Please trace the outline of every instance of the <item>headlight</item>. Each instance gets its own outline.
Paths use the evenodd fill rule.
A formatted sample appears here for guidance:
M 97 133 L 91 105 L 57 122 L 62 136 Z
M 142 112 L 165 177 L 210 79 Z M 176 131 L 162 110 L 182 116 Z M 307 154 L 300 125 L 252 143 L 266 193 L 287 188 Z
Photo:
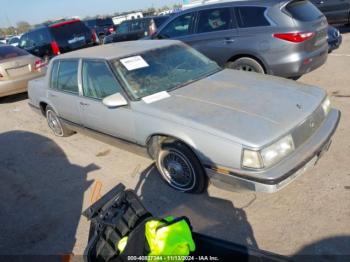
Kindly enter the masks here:
M 289 154 L 294 151 L 294 144 L 293 139 L 291 135 L 288 135 L 270 146 L 266 148 L 261 151 L 261 154 L 263 161 L 265 167 L 269 167 L 278 162 Z
M 261 157 L 259 152 L 257 151 L 250 150 L 246 149 L 244 149 L 243 152 L 242 166 L 244 167 L 258 169 L 263 167 Z
M 260 151 L 257 151 L 246 149 L 243 150 L 242 166 L 247 168 L 251 168 L 258 169 L 265 167 L 269 167 L 275 164 L 287 156 L 294 151 L 294 144 L 292 136 L 288 135 L 275 143 L 265 148 Z
M 331 107 L 331 103 L 329 98 L 327 97 L 323 103 L 322 102 L 322 107 L 325 114 L 325 116 L 326 114 L 327 116 L 330 111 Z

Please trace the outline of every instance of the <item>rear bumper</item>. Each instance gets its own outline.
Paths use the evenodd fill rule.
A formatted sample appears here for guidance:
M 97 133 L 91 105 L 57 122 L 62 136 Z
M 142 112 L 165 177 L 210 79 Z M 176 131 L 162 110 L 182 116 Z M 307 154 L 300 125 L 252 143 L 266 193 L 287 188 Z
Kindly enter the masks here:
M 270 70 L 270 74 L 288 78 L 297 77 L 301 76 L 314 70 L 320 67 L 327 61 L 328 53 L 328 42 L 319 49 L 313 52 L 307 52 L 297 53 L 299 52 L 292 53 L 288 56 L 284 57 L 279 61 L 271 63 Z
M 237 171 L 221 172 L 215 168 L 206 167 L 206 171 L 211 180 L 214 185 L 230 190 L 247 190 L 272 193 L 281 189 L 287 185 L 308 169 L 308 168 L 317 163 L 317 161 L 329 147 L 331 143 L 331 138 L 337 128 L 340 118 L 340 111 L 333 109 L 321 126 L 316 132 L 303 146 L 299 148 L 289 157 L 275 166 L 267 170 L 258 172 L 246 172 L 241 170 Z
M 0 97 L 2 97 L 19 93 L 26 92 L 27 90 L 28 83 L 29 81 L 42 76 L 46 73 L 44 72 L 39 72 L 41 73 L 31 74 L 27 75 L 17 79 L 11 80 L 0 81 Z

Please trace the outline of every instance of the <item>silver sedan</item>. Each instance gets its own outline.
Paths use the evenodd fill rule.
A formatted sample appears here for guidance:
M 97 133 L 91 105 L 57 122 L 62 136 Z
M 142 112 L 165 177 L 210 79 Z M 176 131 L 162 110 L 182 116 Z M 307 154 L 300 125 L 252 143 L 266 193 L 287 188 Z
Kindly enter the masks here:
M 329 99 L 323 89 L 280 78 L 239 71 L 224 69 L 193 49 L 177 41 L 134 41 L 95 47 L 65 54 L 57 57 L 50 62 L 47 77 L 30 82 L 29 89 L 30 105 L 46 116 L 50 127 L 57 136 L 66 136 L 80 130 L 135 144 L 144 148 L 155 161 L 160 174 L 169 185 L 181 191 L 197 193 L 205 190 L 209 178 L 214 182 L 227 188 L 242 187 L 257 191 L 274 192 L 286 185 L 318 160 L 321 155 L 327 150 L 340 118 L 340 111 L 331 108 Z

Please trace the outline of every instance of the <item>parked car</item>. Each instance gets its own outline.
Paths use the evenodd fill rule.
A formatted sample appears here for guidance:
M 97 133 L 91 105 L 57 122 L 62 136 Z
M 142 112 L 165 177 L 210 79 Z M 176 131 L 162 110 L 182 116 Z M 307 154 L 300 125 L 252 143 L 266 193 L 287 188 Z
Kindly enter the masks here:
M 329 53 L 336 49 L 338 49 L 342 42 L 342 36 L 339 30 L 336 28 L 332 26 L 329 26 L 328 29 L 328 37 Z
M 18 46 L 20 41 L 21 35 L 17 36 L 14 36 L 12 37 L 8 40 L 8 44 L 16 47 Z
M 323 12 L 326 17 L 327 17 L 328 23 L 333 24 L 349 24 L 350 22 L 350 0 L 311 0 L 312 3 L 319 8 L 320 11 Z
M 337 127 L 341 112 L 330 107 L 330 102 L 324 90 L 320 88 L 270 76 L 220 68 L 217 64 L 190 47 L 178 41 L 158 41 L 140 40 L 111 44 L 77 51 L 58 56 L 51 61 L 46 77 L 32 81 L 29 85 L 29 104 L 47 117 L 48 124 L 55 135 L 63 137 L 80 130 L 133 143 L 145 148 L 151 157 L 155 159 L 158 170 L 165 181 L 178 190 L 186 192 L 200 192 L 205 189 L 208 176 L 214 182 L 235 186 L 239 185 L 255 191 L 274 192 L 285 186 L 318 160 L 329 147 L 331 138 Z
M 247 1 L 234 1 L 200 5 L 183 11 L 176 14 L 163 25 L 153 37 L 153 39 L 175 39 L 185 42 L 215 61 L 221 66 L 234 69 L 264 73 L 290 78 L 297 78 L 319 67 L 325 63 L 328 51 L 327 38 L 327 20 L 318 9 L 308 1 L 291 0 L 271 1 L 261 1 L 249 0 Z
M 86 20 L 84 21 L 87 26 L 92 30 L 95 32 L 99 39 L 100 43 L 102 43 L 105 36 L 107 36 L 116 31 L 114 30 L 116 29 L 114 24 L 112 18 L 94 18 L 96 19 L 92 19 Z
M 6 44 L 6 38 L 4 37 L 0 37 L 0 43 L 2 44 Z
M 165 22 L 169 19 L 169 16 L 156 16 L 152 17 L 145 17 L 143 18 L 124 21 L 118 26 L 117 32 L 108 36 L 104 38 L 104 44 L 112 43 L 113 42 L 117 42 L 137 40 L 146 37 L 144 36 L 149 36 L 155 33 L 158 27 L 159 27 Z
M 23 35 L 20 40 L 19 47 L 24 49 L 34 55 L 48 60 L 54 56 L 75 50 L 96 45 L 98 41 L 95 34 L 82 22 L 78 19 L 73 19 L 71 20 L 66 20 L 57 22 L 47 25 L 43 25 L 24 34 Z
M 41 76 L 45 73 L 45 68 L 43 68 L 45 65 L 41 59 L 30 54 L 24 50 L 18 48 L 10 45 L 0 45 L 0 97 L 2 97 L 14 94 L 25 92 L 27 88 L 28 81 Z

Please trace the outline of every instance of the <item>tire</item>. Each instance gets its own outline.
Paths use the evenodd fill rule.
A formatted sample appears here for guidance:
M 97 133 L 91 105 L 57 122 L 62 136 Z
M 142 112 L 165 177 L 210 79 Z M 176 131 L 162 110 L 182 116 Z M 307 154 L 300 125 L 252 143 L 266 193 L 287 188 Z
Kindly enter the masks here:
M 173 188 L 182 192 L 199 194 L 203 192 L 207 187 L 208 180 L 204 170 L 200 162 L 192 151 L 185 145 L 177 141 L 164 141 L 161 145 L 156 154 L 156 166 L 164 181 L 168 183 Z
M 47 118 L 48 125 L 55 135 L 59 137 L 66 137 L 71 136 L 74 132 L 68 129 L 61 121 L 52 107 L 48 106 L 47 106 L 45 110 L 46 120 Z
M 252 72 L 260 73 L 265 74 L 265 71 L 261 64 L 259 62 L 252 58 L 247 57 L 243 57 L 233 61 L 227 62 L 226 67 L 232 69 L 245 71 Z
M 103 34 L 102 34 L 98 36 L 99 40 L 99 44 L 102 45 L 104 42 L 105 35 Z

